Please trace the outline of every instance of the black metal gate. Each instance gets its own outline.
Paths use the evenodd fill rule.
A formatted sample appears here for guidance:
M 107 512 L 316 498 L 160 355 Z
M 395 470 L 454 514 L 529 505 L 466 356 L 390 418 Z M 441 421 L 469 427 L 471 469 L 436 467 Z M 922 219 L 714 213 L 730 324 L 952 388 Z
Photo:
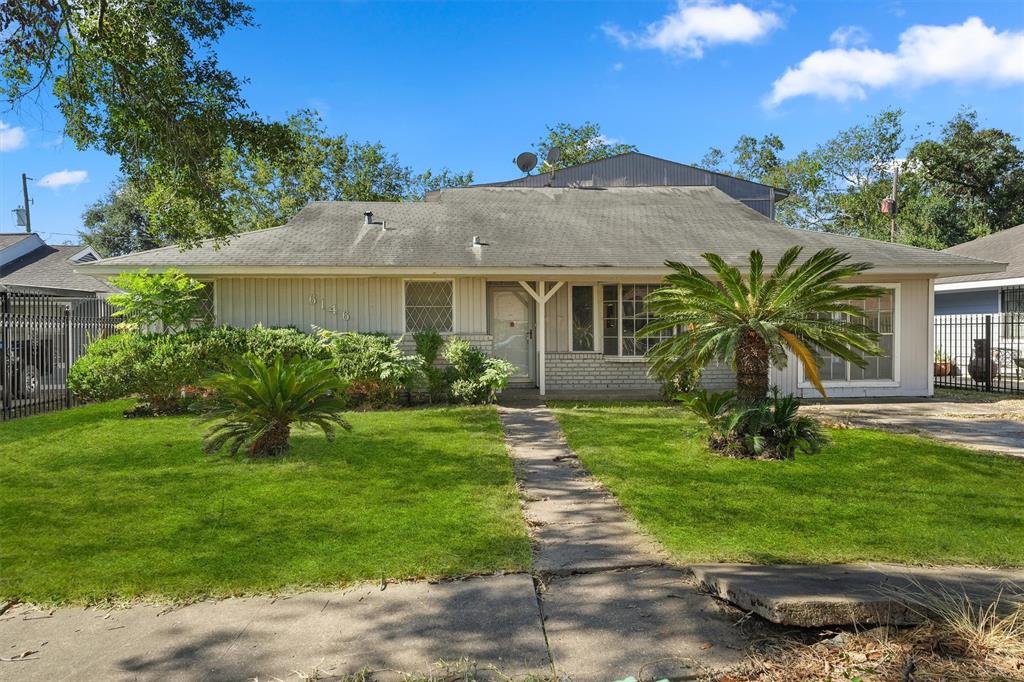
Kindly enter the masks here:
M 94 298 L 74 298 L 20 293 L 0 292 L 0 421 L 66 408 L 75 404 L 67 385 L 68 371 L 75 360 L 82 355 L 90 341 L 113 334 L 116 321 L 112 316 L 114 309 L 108 302 Z
M 1015 393 L 1024 393 L 1024 312 L 1005 312 L 997 314 L 972 314 L 938 315 L 934 317 L 935 343 L 935 355 L 933 367 L 936 387 Z

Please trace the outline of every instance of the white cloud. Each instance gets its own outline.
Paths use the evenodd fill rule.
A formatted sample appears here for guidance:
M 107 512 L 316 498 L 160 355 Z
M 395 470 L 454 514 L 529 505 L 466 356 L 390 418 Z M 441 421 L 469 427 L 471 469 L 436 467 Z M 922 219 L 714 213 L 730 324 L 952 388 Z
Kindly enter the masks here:
M 612 65 L 611 70 L 614 72 L 621 72 L 624 68 L 624 64 L 620 62 L 617 62 Z
M 780 17 L 771 11 L 756 11 L 741 3 L 725 4 L 716 0 L 679 0 L 675 11 L 650 24 L 642 32 L 627 32 L 615 25 L 606 24 L 602 27 L 605 33 L 624 47 L 654 49 L 695 58 L 701 58 L 706 47 L 719 44 L 734 43 L 750 43 L 764 36 L 782 24 Z
M 66 186 L 74 186 L 88 181 L 88 173 L 84 170 L 64 170 L 50 173 L 42 177 L 38 182 L 38 186 L 54 189 Z
M 858 46 L 866 44 L 871 35 L 863 28 L 859 26 L 852 25 L 837 28 L 830 36 L 830 42 L 840 48 Z
M 896 52 L 884 52 L 876 49 L 840 47 L 814 52 L 776 80 L 766 102 L 767 106 L 775 106 L 790 98 L 806 95 L 839 100 L 864 99 L 870 89 L 892 86 L 917 87 L 943 81 L 963 83 L 980 82 L 996 85 L 1024 82 L 1024 31 L 1010 31 L 998 32 L 974 16 L 960 25 L 938 26 L 916 25 L 903 32 Z
M 23 128 L 18 126 L 13 127 L 6 123 L 0 121 L 0 152 L 12 151 L 22 147 L 26 144 L 27 137 Z

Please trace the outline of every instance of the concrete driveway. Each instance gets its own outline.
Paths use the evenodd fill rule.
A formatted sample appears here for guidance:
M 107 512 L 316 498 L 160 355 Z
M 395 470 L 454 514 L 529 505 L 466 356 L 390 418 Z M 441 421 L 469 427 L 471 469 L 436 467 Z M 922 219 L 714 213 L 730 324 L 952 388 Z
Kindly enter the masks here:
M 837 400 L 806 405 L 804 409 L 810 413 L 825 416 L 854 425 L 921 435 L 967 448 L 1024 458 L 1024 400 L 1009 400 L 994 402 L 967 402 L 939 398 L 930 399 L 896 400 L 883 399 Z

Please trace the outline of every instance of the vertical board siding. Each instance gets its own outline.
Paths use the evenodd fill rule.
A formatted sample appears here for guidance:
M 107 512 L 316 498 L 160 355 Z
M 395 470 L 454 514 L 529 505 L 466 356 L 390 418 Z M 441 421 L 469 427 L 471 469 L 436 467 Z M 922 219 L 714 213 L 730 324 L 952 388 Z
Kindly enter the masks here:
M 401 334 L 403 330 L 404 312 L 402 308 L 404 280 L 400 278 L 221 278 L 214 281 L 214 293 L 218 324 L 245 327 L 259 324 L 275 327 L 292 326 L 308 333 L 315 326 L 341 331 L 378 332 Z M 457 278 L 453 290 L 455 310 L 456 333 L 471 334 L 485 334 L 487 325 L 486 286 L 484 278 Z

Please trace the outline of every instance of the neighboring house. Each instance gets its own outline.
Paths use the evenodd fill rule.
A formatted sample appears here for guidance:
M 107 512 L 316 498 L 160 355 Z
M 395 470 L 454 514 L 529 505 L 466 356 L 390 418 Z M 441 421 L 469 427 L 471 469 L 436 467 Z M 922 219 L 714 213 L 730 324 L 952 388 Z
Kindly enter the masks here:
M 789 195 L 788 191 L 767 185 L 637 152 L 627 152 L 622 154 L 550 172 L 523 176 L 512 180 L 474 185 L 477 187 L 524 187 L 587 188 L 682 186 L 714 186 L 728 195 L 770 218 L 774 218 L 775 204 Z
M 100 256 L 89 246 L 48 246 L 37 233 L 23 233 L 0 233 L 0 292 L 6 291 L 22 293 L 45 294 L 67 298 L 87 298 L 102 297 L 117 290 L 100 279 L 75 271 L 77 265 L 97 260 Z
M 1019 225 L 946 249 L 945 253 L 1007 263 L 1006 271 L 965 275 L 943 278 L 936 280 L 935 315 L 971 314 L 1024 313 L 1024 225 Z
M 865 280 L 883 284 L 890 293 L 868 305 L 870 323 L 880 329 L 883 354 L 862 371 L 837 358 L 826 358 L 823 376 L 832 396 L 927 395 L 932 392 L 932 285 L 934 277 L 993 272 L 1001 265 L 929 250 L 784 227 L 712 186 L 691 187 L 579 188 L 479 187 L 438 191 L 423 202 L 327 202 L 310 204 L 284 226 L 237 235 L 226 246 L 208 242 L 188 252 L 170 246 L 81 265 L 79 271 L 108 276 L 125 270 L 179 268 L 210 285 L 219 324 L 311 327 L 405 335 L 426 328 L 459 335 L 518 366 L 517 383 L 559 393 L 655 389 L 642 355 L 658 339 L 638 340 L 634 334 L 649 320 L 642 299 L 667 274 L 666 258 L 703 268 L 702 252 L 717 252 L 732 264 L 745 265 L 751 249 L 761 249 L 769 266 L 790 246 L 803 245 L 806 255 L 830 246 L 876 266 Z M 787 393 L 816 395 L 795 361 L 773 373 L 773 382 Z M 731 370 L 715 367 L 704 375 L 708 385 L 723 386 L 735 382 Z

